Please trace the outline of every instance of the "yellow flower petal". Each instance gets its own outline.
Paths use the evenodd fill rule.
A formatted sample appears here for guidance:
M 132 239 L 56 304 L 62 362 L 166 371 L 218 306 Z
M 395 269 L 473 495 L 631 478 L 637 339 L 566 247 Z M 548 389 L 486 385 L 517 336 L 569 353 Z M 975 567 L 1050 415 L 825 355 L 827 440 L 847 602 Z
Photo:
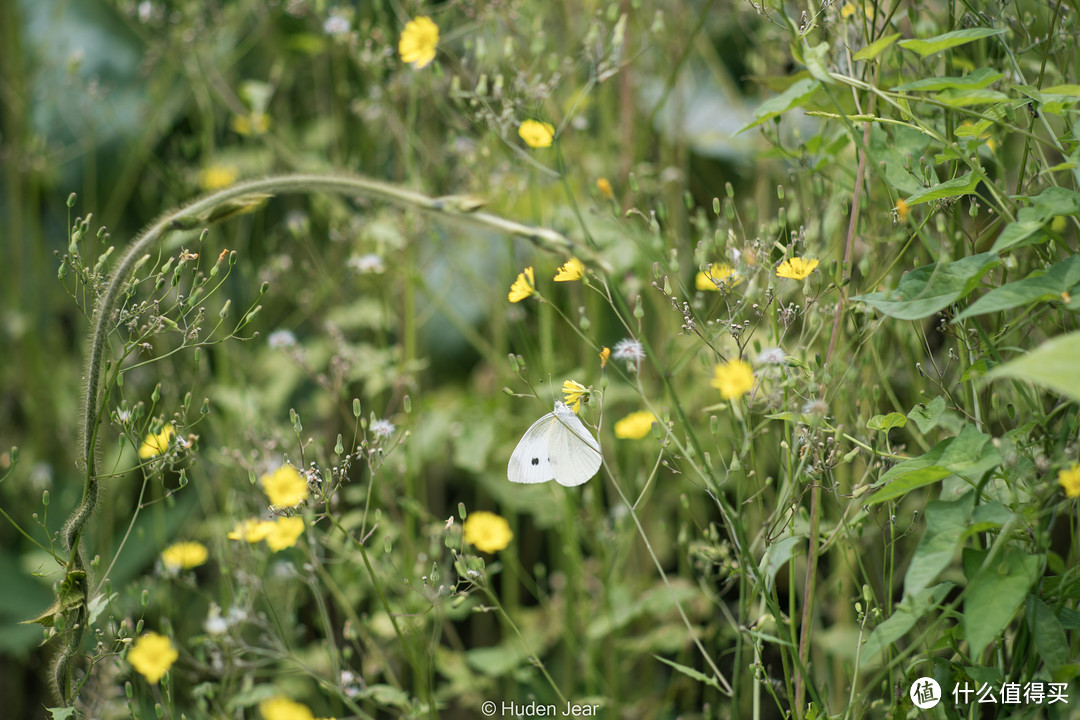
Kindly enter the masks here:
M 127 655 L 127 662 L 150 683 L 158 683 L 178 657 L 178 653 L 172 644 L 169 638 L 154 632 L 147 632 L 138 638 L 133 645 Z
M 722 284 L 727 290 L 740 283 L 742 279 L 731 266 L 722 263 L 713 266 L 706 271 L 699 272 L 695 279 L 695 286 L 698 291 L 719 291 Z
M 577 413 L 582 403 L 583 399 L 588 397 L 589 393 L 589 389 L 577 382 L 572 380 L 568 380 L 563 382 L 562 389 L 565 404 Z
M 616 437 L 622 439 L 641 439 L 648 435 L 651 431 L 653 423 L 658 421 L 654 414 L 648 411 L 638 411 L 628 415 L 614 424 L 614 432 Z
M 605 369 L 607 364 L 611 354 L 611 350 L 605 345 L 599 354 L 601 365 L 601 369 Z
M 535 292 L 535 286 L 534 271 L 533 267 L 526 267 L 522 273 L 519 273 L 508 294 L 508 298 L 510 302 L 515 303 L 525 299 L 530 296 Z
M 753 388 L 754 378 L 751 366 L 743 360 L 735 359 L 726 363 L 716 365 L 714 369 L 714 376 L 711 382 L 711 386 L 718 389 L 724 399 L 731 400 L 739 397 L 747 393 Z
M 208 560 L 208 549 L 199 542 L 181 542 L 171 545 L 163 551 L 161 557 L 163 563 L 167 569 L 174 571 L 182 569 L 191 569 L 202 565 Z
M 899 221 L 903 222 L 907 220 L 910 211 L 909 206 L 905 199 L 901 198 L 896 201 L 895 210 Z
M 807 277 L 818 266 L 819 261 L 815 259 L 808 259 L 799 257 L 795 257 L 781 263 L 777 268 L 776 272 L 777 276 L 797 280 L 801 280 Z
M 542 122 L 530 119 L 522 122 L 519 128 L 518 134 L 527 145 L 533 148 L 546 148 L 551 146 L 554 136 L 555 129 L 550 123 Z
M 409 21 L 404 28 L 399 41 L 398 49 L 403 61 L 412 65 L 415 70 L 425 67 L 433 61 L 436 55 L 436 49 L 439 39 L 439 28 L 428 16 L 422 16 Z
M 242 540 L 252 544 L 262 541 L 274 530 L 274 523 L 270 521 L 262 521 L 254 519 L 248 519 L 238 523 L 236 527 L 227 534 L 227 538 L 233 540 Z
M 513 537 L 512 533 L 506 520 L 496 514 L 484 511 L 477 511 L 468 515 L 464 524 L 464 540 L 478 549 L 487 553 L 494 553 L 507 547 Z
M 581 261 L 576 258 L 571 258 L 560 267 L 553 281 L 560 282 L 575 281 L 583 278 L 584 267 Z
M 610 182 L 607 178 L 601 177 L 596 180 L 596 188 L 607 200 L 614 200 L 614 195 L 613 188 Z
M 171 437 L 175 434 L 175 430 L 172 424 L 166 424 L 158 434 L 148 434 L 144 440 L 138 452 L 140 459 L 148 459 L 165 453 L 168 449 Z
M 268 547 L 275 552 L 294 546 L 304 530 L 305 524 L 302 517 L 281 517 L 271 524 L 271 530 L 265 539 Z
M 1074 463 L 1070 468 L 1060 470 L 1058 477 L 1058 482 L 1065 491 L 1067 497 L 1073 498 L 1080 497 L 1080 463 Z
M 273 506 L 282 508 L 293 507 L 301 503 L 307 498 L 309 493 L 307 484 L 298 471 L 290 465 L 285 464 L 272 473 L 263 475 L 260 480 L 263 489 Z
M 278 696 L 259 702 L 259 710 L 263 720 L 314 720 L 314 715 L 308 707 L 300 703 L 295 702 L 284 697 Z

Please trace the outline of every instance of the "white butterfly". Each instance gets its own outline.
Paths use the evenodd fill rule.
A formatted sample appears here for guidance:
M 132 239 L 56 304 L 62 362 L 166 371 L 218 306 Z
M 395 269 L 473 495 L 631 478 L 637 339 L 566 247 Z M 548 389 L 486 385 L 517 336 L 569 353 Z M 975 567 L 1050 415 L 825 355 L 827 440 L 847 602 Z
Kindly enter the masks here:
M 531 484 L 540 483 L 554 479 L 563 486 L 576 486 L 584 483 L 596 474 L 602 462 L 599 444 L 575 413 L 564 402 L 556 402 L 552 413 L 545 415 L 530 426 L 512 453 L 508 466 L 508 477 L 511 482 Z

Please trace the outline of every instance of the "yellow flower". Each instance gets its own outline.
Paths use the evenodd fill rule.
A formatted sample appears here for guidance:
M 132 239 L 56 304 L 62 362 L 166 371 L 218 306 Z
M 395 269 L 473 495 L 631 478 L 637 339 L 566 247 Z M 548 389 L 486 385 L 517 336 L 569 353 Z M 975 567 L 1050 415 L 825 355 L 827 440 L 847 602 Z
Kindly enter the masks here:
M 172 424 L 166 424 L 158 434 L 151 433 L 146 436 L 138 452 L 140 459 L 148 459 L 163 454 L 167 451 L 171 437 L 175 434 L 175 430 Z
M 605 368 L 611 354 L 611 350 L 605 345 L 599 354 L 601 365 L 601 369 Z
M 899 198 L 896 203 L 895 208 L 899 221 L 903 222 L 907 220 L 910 210 L 909 206 L 905 199 Z
M 272 525 L 271 531 L 265 538 L 268 547 L 275 552 L 294 546 L 304 530 L 305 525 L 302 517 L 280 517 Z
M 1058 477 L 1058 482 L 1064 489 L 1067 496 L 1071 498 L 1080 497 L 1080 463 L 1073 463 L 1071 467 L 1060 471 Z
M 638 411 L 628 415 L 614 424 L 614 432 L 616 437 L 622 439 L 639 439 L 643 438 L 650 433 L 653 423 L 657 421 L 655 415 L 648 411 Z
M 157 683 L 161 679 L 178 657 L 178 653 L 172 644 L 169 638 L 154 632 L 147 632 L 137 639 L 127 655 L 127 662 L 150 683 Z
M 607 178 L 601 177 L 596 180 L 596 185 L 597 189 L 607 200 L 614 200 L 614 194 L 612 186 L 610 182 Z
M 400 37 L 398 48 L 403 62 L 412 64 L 414 69 L 420 69 L 425 67 L 433 61 L 436 55 L 436 49 L 439 39 L 439 28 L 428 16 L 422 16 L 409 21 L 406 25 Z
M 487 553 L 494 553 L 507 547 L 513 536 L 506 520 L 496 514 L 484 511 L 478 511 L 468 515 L 464 523 L 464 540 L 478 549 Z
M 799 257 L 795 257 L 781 263 L 777 268 L 776 273 L 778 277 L 801 280 L 807 277 L 819 264 L 818 260 L 810 260 Z
M 583 398 L 587 400 L 589 393 L 589 389 L 577 382 L 572 380 L 566 380 L 562 386 L 562 391 L 564 395 L 564 401 L 576 414 L 580 408 Z
M 301 503 L 307 498 L 309 493 L 307 484 L 298 471 L 290 465 L 285 464 L 272 473 L 263 475 L 260 480 L 263 489 L 270 501 L 271 505 L 278 507 L 293 507 Z
M 702 291 L 718 291 L 721 285 L 729 289 L 740 283 L 742 279 L 734 270 L 735 269 L 724 263 L 714 265 L 706 272 L 699 272 L 696 277 L 695 282 L 696 289 Z
M 181 542 L 171 545 L 163 551 L 161 556 L 163 564 L 171 571 L 194 568 L 204 564 L 208 558 L 208 549 L 199 542 Z
M 270 129 L 270 118 L 266 113 L 259 111 L 254 111 L 249 115 L 236 115 L 232 117 L 231 124 L 232 129 L 238 134 L 246 136 L 256 136 L 264 134 Z
M 546 148 L 551 146 L 554 136 L 555 128 L 549 123 L 529 119 L 522 122 L 519 128 L 518 134 L 527 145 L 533 148 Z
M 253 544 L 264 540 L 274 529 L 274 523 L 270 521 L 262 521 L 254 519 L 246 519 L 237 524 L 235 528 L 227 534 L 227 538 L 233 540 L 243 540 Z
M 711 386 L 718 389 L 724 399 L 731 400 L 739 397 L 747 393 L 753 388 L 754 378 L 751 366 L 747 363 L 739 359 L 734 359 L 724 364 L 717 364 L 714 369 L 714 376 L 711 382 Z
M 205 190 L 212 190 L 222 188 L 233 184 L 238 178 L 237 172 L 233 167 L 222 165 L 212 165 L 200 171 L 198 180 L 199 186 Z
M 581 261 L 573 257 L 562 265 L 553 280 L 557 282 L 563 282 L 579 280 L 583 277 L 584 267 Z
M 519 273 L 508 294 L 509 301 L 513 303 L 519 302 L 524 299 L 532 295 L 535 291 L 535 286 L 534 271 L 533 267 L 526 267 L 522 273 Z
M 259 710 L 264 720 L 314 720 L 314 716 L 310 709 L 303 704 L 295 702 L 280 696 L 259 702 Z
M 856 8 L 854 4 L 849 2 L 847 3 L 841 8 L 840 13 L 841 18 L 846 20 L 855 14 Z

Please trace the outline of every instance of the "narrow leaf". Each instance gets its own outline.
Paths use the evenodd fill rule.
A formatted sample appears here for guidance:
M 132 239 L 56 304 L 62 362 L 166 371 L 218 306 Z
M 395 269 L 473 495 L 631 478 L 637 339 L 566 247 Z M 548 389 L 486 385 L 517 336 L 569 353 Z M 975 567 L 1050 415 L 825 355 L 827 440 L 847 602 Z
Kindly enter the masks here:
M 1036 580 L 1041 563 L 1041 556 L 1031 555 L 1017 548 L 1009 548 L 1003 557 L 998 557 L 985 567 L 981 567 L 969 584 L 965 595 L 963 627 L 970 647 L 970 657 L 977 658 L 992 640 L 1004 631 L 1015 615 L 1017 609 Z
M 737 134 L 752 128 L 780 115 L 794 107 L 801 105 L 807 101 L 820 86 L 819 82 L 812 78 L 803 78 L 793 84 L 781 94 L 764 102 L 754 110 L 754 120 L 749 124 L 739 130 Z
M 924 57 L 944 50 L 962 45 L 979 39 L 1004 33 L 1005 29 L 979 28 L 972 28 L 951 32 L 925 39 L 911 39 L 900 41 L 899 45 L 904 48 L 915 52 Z
M 906 201 L 908 206 L 941 199 L 960 196 L 973 193 L 982 178 L 972 171 L 962 176 L 940 183 L 908 197 Z
M 1002 78 L 1004 75 L 989 68 L 981 68 L 963 77 L 947 77 L 925 78 L 893 88 L 894 91 L 900 92 L 915 91 L 939 91 L 949 89 L 962 89 L 977 90 L 982 89 Z
M 1054 265 L 1048 271 L 1037 271 L 1023 279 L 1006 284 L 991 291 L 974 302 L 954 319 L 954 323 L 971 316 L 1007 310 L 1038 301 L 1062 300 L 1062 294 L 1067 293 L 1080 282 L 1080 256 L 1074 255 Z
M 952 262 L 944 262 L 928 265 L 907 273 L 902 277 L 896 289 L 855 296 L 851 299 L 867 303 L 888 316 L 903 320 L 916 320 L 930 316 L 965 297 L 974 290 L 982 276 L 999 262 L 996 253 L 984 253 Z
M 949 565 L 959 548 L 971 510 L 971 502 L 968 496 L 955 501 L 932 501 L 926 507 L 925 516 L 926 530 L 916 550 L 906 573 L 904 583 L 904 595 L 914 595 L 921 592 Z
M 882 52 L 894 43 L 900 37 L 901 33 L 895 33 L 877 39 L 871 44 L 855 53 L 854 60 L 859 61 L 873 60 Z
M 1029 382 L 1045 387 L 1069 397 L 1073 401 L 1080 402 L 1080 372 L 1077 372 L 1077 359 L 1080 355 L 1080 330 L 1055 338 L 1044 343 L 1034 350 L 1002 365 L 995 367 L 986 377 L 991 380 L 1007 377 Z

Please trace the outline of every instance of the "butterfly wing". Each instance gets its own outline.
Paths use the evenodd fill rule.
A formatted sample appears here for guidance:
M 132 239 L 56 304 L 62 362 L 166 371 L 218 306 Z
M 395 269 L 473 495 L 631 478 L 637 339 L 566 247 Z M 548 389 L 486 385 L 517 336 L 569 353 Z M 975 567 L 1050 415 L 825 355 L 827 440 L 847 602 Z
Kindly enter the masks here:
M 509 481 L 517 483 L 534 484 L 548 481 L 556 477 L 550 460 L 549 439 L 553 425 L 559 423 L 554 412 L 541 417 L 529 427 L 515 448 L 510 458 L 507 471 Z
M 576 486 L 584 483 L 594 476 L 600 468 L 602 460 L 599 444 L 575 413 L 560 401 L 551 415 L 553 422 L 548 435 L 548 457 L 554 479 L 563 486 Z

